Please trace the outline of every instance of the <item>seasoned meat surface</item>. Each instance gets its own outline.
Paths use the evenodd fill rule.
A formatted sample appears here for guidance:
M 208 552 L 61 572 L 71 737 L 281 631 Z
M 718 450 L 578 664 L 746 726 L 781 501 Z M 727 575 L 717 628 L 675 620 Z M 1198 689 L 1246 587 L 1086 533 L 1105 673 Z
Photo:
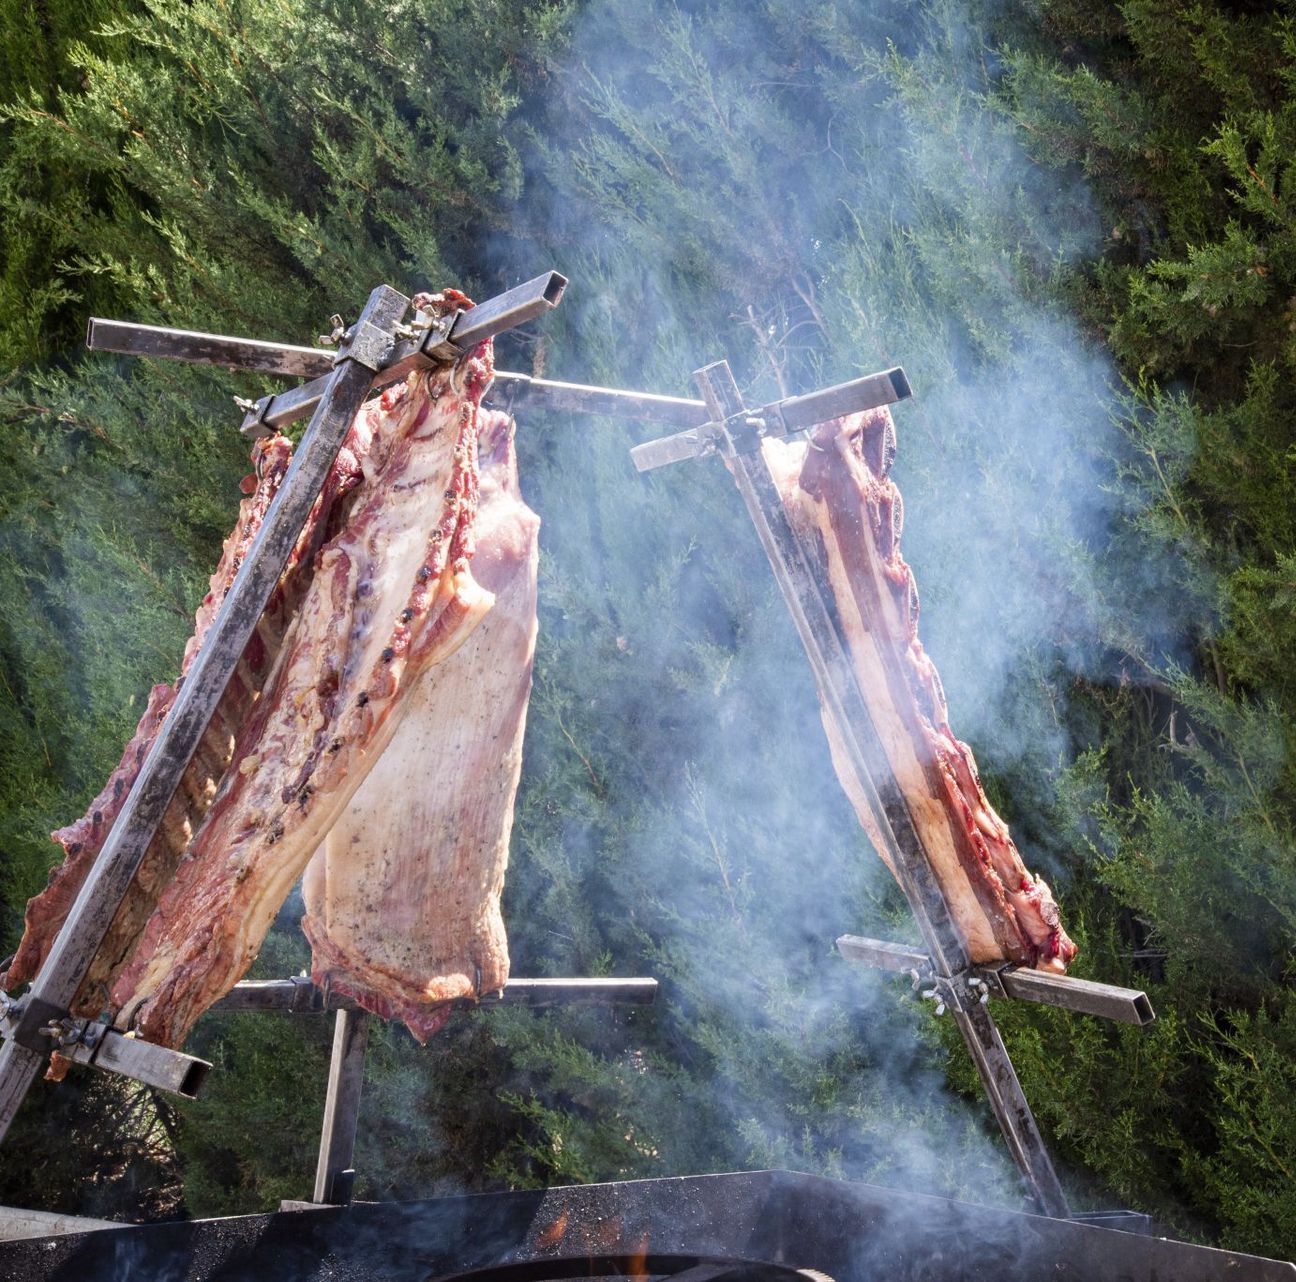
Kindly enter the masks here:
M 452 366 L 415 374 L 387 390 L 363 410 L 365 447 L 358 460 L 364 475 L 342 529 L 319 550 L 314 571 L 259 700 L 236 735 L 230 764 L 201 827 L 195 832 L 110 994 L 117 1022 L 160 1044 L 178 1046 L 197 1017 L 246 972 L 287 893 L 393 736 L 421 677 L 455 652 L 492 605 L 492 595 L 476 582 L 470 569 L 477 504 L 477 414 L 491 371 L 488 347 Z

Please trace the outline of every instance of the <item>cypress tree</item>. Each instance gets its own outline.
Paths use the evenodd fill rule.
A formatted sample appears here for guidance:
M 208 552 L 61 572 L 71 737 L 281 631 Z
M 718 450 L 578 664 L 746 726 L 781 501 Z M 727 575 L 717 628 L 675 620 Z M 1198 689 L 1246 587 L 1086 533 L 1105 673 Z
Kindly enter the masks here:
M 751 404 L 902 361 L 920 395 L 897 412 L 907 547 L 924 599 L 923 637 L 945 675 L 953 715 L 1030 864 L 1051 879 L 1083 952 L 1077 974 L 1148 987 L 1162 1018 L 1147 1034 L 1021 1004 L 995 1010 L 1076 1204 L 1148 1208 L 1184 1231 L 1269 1253 L 1290 1253 L 1291 1015 L 1290 521 L 1286 177 L 1291 31 L 1280 17 L 1151 0 L 1107 12 L 1060 0 L 1023 6 L 760 4 L 435 5 L 422 10 L 178 5 L 156 0 L 70 52 L 54 111 L 15 80 L 0 179 L 19 190 L 24 156 L 48 156 L 89 206 L 48 234 L 69 308 L 48 310 L 47 335 L 78 307 L 301 340 L 344 295 L 358 300 L 373 282 L 513 281 L 552 262 L 575 282 L 546 329 L 501 343 L 501 365 L 684 394 L 693 367 L 728 355 Z M 625 451 L 646 429 L 534 414 L 519 427 L 525 493 L 542 518 L 541 636 L 506 905 L 515 974 L 656 973 L 664 983 L 658 1010 L 462 1016 L 426 1051 L 393 1029 L 377 1035 L 357 1157 L 365 1197 L 778 1164 L 1011 1203 L 1018 1192 L 956 1035 L 902 988 L 849 970 L 829 948 L 842 931 L 912 938 L 906 910 L 835 786 L 804 661 L 732 487 L 717 464 L 636 477 Z M 6 893 L 12 921 L 50 856 L 43 835 L 93 791 L 133 721 L 129 699 L 173 671 L 190 609 L 229 513 L 241 465 L 220 400 L 248 383 L 215 373 L 122 367 L 29 370 L 9 381 L 3 609 Z M 208 1102 L 181 1108 L 173 1129 L 191 1212 L 257 1209 L 305 1187 L 323 1067 L 323 1028 L 225 1017 L 201 1024 L 193 1044 L 222 1067 Z M 258 966 L 281 975 L 302 964 L 291 905 Z

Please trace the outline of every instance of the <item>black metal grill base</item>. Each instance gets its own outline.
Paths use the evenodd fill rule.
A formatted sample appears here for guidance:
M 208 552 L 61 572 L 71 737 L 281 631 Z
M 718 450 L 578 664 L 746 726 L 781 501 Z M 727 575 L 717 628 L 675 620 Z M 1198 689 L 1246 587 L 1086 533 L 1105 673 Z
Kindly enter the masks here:
M 668 1256 L 683 1261 L 674 1276 L 742 1282 L 744 1261 L 823 1274 L 837 1282 L 937 1282 L 1055 1278 L 1069 1282 L 1209 1282 L 1224 1276 L 1237 1282 L 1296 1282 L 1296 1266 L 1163 1239 L 893 1190 L 780 1171 L 675 1178 L 437 1199 L 427 1202 L 371 1204 L 129 1228 L 0 1244 L 0 1278 L 32 1282 L 269 1282 L 430 1282 L 459 1274 L 551 1259 L 554 1277 L 573 1277 L 572 1260 L 589 1261 L 584 1276 L 604 1276 L 607 1259 L 638 1262 L 623 1272 L 642 1281 Z M 767 1280 L 775 1270 L 757 1268 L 746 1275 Z M 538 1280 L 544 1271 L 524 1268 L 516 1271 Z M 733 1259 L 732 1273 L 714 1263 Z

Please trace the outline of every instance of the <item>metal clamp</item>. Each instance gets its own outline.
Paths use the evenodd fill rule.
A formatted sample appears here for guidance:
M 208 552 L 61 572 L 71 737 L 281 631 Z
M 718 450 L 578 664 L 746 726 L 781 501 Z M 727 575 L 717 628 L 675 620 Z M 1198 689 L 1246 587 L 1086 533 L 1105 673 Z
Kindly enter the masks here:
M 240 434 L 246 439 L 251 441 L 276 435 L 276 430 L 265 419 L 273 398 L 270 394 L 255 400 L 237 396 L 233 398 L 237 407 L 244 411 L 244 417 L 239 427 Z
M 770 434 L 770 424 L 764 416 L 747 411 L 743 411 L 726 419 L 723 425 L 723 432 L 735 453 L 749 453 L 758 450 L 764 437 Z
M 329 319 L 330 333 L 319 335 L 317 340 L 321 346 L 337 346 L 347 338 L 348 333 L 346 324 L 341 314 L 333 314 Z
M 376 373 L 381 369 L 386 362 L 395 344 L 394 333 L 365 319 L 349 329 L 342 337 L 333 363 L 335 367 L 345 361 L 350 360 Z
M 49 1052 L 50 1046 L 48 1028 L 61 1026 L 62 1022 L 70 1017 L 66 1009 L 35 996 L 29 994 L 15 1003 L 11 1003 L 6 1013 L 6 1036 L 17 1044 L 42 1054 Z
M 455 361 L 467 350 L 452 339 L 452 334 L 459 319 L 464 313 L 458 309 L 443 316 L 425 321 L 426 332 L 420 345 L 420 351 L 424 356 L 437 361 Z M 422 328 L 425 326 L 416 321 L 412 328 Z
M 945 981 L 934 975 L 927 953 L 909 946 L 854 936 L 842 936 L 836 941 L 839 953 L 847 960 L 880 969 L 912 974 L 915 986 L 961 981 L 962 999 L 985 1005 L 990 997 L 1031 1001 L 1102 1017 L 1144 1027 L 1156 1018 L 1148 998 L 1142 991 L 1002 963 L 976 965 Z M 946 1004 L 951 1004 L 952 988 L 945 997 Z

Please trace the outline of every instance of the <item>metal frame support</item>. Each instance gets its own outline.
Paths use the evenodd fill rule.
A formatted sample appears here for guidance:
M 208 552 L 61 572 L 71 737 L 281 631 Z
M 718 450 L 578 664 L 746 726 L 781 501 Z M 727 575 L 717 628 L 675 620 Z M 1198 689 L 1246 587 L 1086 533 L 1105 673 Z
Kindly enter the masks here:
M 972 962 L 932 871 L 906 803 L 891 774 L 873 722 L 858 687 L 821 572 L 803 550 L 789 522 L 772 475 L 760 449 L 761 425 L 752 423 L 727 362 L 721 361 L 697 371 L 694 376 L 713 422 L 723 426 L 721 446 L 804 647 L 825 708 L 838 729 L 843 748 L 863 786 L 901 884 L 924 937 L 934 973 L 947 979 L 968 969 Z M 956 989 L 950 993 L 950 1010 L 977 1067 L 1008 1147 L 1041 1211 L 1065 1219 L 1069 1208 L 1050 1156 L 1001 1037 L 985 1005 Z M 897 385 L 908 391 L 907 380 Z
M 353 1162 L 371 1016 L 365 1010 L 342 1008 L 336 1012 L 329 1076 L 313 1197 L 315 1204 L 346 1205 L 352 1201 L 355 1172 Z
M 637 470 L 643 472 L 683 460 L 715 454 L 738 435 L 754 440 L 767 436 L 784 436 L 845 415 L 898 402 L 912 395 L 904 370 L 898 367 L 751 410 L 739 409 L 725 419 L 716 419 L 672 436 L 656 439 L 632 448 L 630 453 Z

